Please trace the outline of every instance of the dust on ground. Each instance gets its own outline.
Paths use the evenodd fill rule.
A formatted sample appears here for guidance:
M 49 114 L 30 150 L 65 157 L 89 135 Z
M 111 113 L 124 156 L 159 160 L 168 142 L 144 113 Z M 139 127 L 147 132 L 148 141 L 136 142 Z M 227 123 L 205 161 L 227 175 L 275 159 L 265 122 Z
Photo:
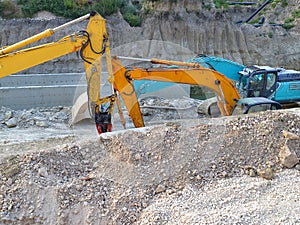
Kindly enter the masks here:
M 23 142 L 19 146 L 15 143 L 1 143 L 5 151 L 13 150 L 15 154 L 1 155 L 0 168 L 0 224 L 7 224 L 295 224 L 300 223 L 300 203 L 299 166 L 291 169 L 284 168 L 279 161 L 278 153 L 286 141 L 282 134 L 283 129 L 300 136 L 300 116 L 294 113 L 280 110 L 236 117 L 204 118 L 189 120 L 179 120 L 142 128 L 91 136 L 87 128 L 90 124 L 82 129 L 74 130 L 69 135 Z M 286 145 L 300 157 L 300 140 L 288 140 Z M 256 172 L 265 170 L 270 172 L 268 180 L 258 176 Z M 253 170 L 254 174 L 249 174 L 249 169 Z M 50 126 L 46 129 L 54 129 Z

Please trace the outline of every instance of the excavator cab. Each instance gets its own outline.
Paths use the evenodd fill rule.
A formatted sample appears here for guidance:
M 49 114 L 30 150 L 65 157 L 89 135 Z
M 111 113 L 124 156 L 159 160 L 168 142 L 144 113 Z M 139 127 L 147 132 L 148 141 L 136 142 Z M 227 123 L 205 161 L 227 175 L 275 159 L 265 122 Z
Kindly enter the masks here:
M 238 73 L 241 75 L 240 81 L 238 87 L 242 98 L 253 97 L 260 97 L 271 98 L 275 93 L 277 87 L 276 87 L 278 76 L 278 72 L 276 69 L 269 67 L 263 66 L 250 66 L 252 67 L 247 67 L 243 70 Z
M 276 87 L 277 71 L 275 70 L 273 71 L 267 71 L 257 72 L 252 75 L 249 80 L 248 97 L 264 97 L 268 98 L 269 97 L 273 94 L 275 93 Z

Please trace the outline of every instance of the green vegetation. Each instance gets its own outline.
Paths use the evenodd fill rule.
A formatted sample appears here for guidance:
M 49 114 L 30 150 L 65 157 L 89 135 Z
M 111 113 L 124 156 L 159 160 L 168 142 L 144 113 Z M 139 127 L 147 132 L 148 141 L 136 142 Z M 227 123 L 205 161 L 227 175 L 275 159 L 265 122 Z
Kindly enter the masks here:
M 2 17 L 3 7 L 4 9 L 3 5 L 3 4 L 4 3 L 0 2 L 0 14 Z
M 284 28 L 287 30 L 288 30 L 294 27 L 296 25 L 289 23 L 285 23 L 281 26 Z
M 288 5 L 288 1 L 286 0 L 275 0 L 271 1 L 271 7 L 274 8 L 275 8 L 277 4 L 281 4 L 282 7 L 287 7 Z
M 269 32 L 268 35 L 269 38 L 272 38 L 273 37 L 273 33 L 271 32 Z
M 288 4 L 287 0 L 282 0 L 281 3 L 282 7 L 287 7 L 288 5 Z
M 132 5 L 127 5 L 121 9 L 121 12 L 125 20 L 132 26 L 140 26 L 142 21 L 138 11 L 136 7 Z
M 0 1 L 0 15 L 1 17 L 9 19 L 12 18 L 20 17 L 18 10 L 18 8 L 16 6 L 12 1 L 8 0 L 2 0 L 4 1 Z
M 292 23 L 294 20 L 294 18 L 289 18 L 285 19 L 284 23 Z
M 72 0 L 62 0 L 64 1 L 58 0 L 18 0 L 17 2 L 21 7 L 22 11 L 26 17 L 31 17 L 37 12 L 45 10 L 54 13 L 55 15 L 62 16 L 68 18 L 76 18 L 83 15 L 88 13 L 94 10 L 98 11 L 102 15 L 106 16 L 117 12 L 119 8 L 120 8 L 126 3 L 122 0 L 102 0 L 93 4 L 89 4 L 87 0 L 82 0 L 78 1 Z
M 256 17 L 258 18 L 253 19 L 248 23 L 252 24 L 258 24 L 260 20 L 260 17 Z
M 292 15 L 294 19 L 299 18 L 300 18 L 300 9 L 298 10 L 296 10 L 292 12 Z
M 33 17 L 37 13 L 41 11 L 48 11 L 58 16 L 73 19 L 89 13 L 92 11 L 98 11 L 101 15 L 106 16 L 116 13 L 119 11 L 123 14 L 124 19 L 132 26 L 140 26 L 142 21 L 141 16 L 141 10 L 142 6 L 137 1 L 133 4 L 128 5 L 128 0 L 99 0 L 95 1 L 83 0 L 17 0 L 16 3 L 11 0 L 0 0 L 0 16 L 4 18 L 29 17 Z
M 125 20 L 132 26 L 141 26 L 143 16 L 153 13 L 153 3 L 162 2 L 178 3 L 178 0 L 147 0 L 139 1 L 119 0 L 0 0 L 0 16 L 6 19 L 24 17 L 32 17 L 37 13 L 44 10 L 52 13 L 56 15 L 72 19 L 77 18 L 92 11 L 96 11 L 105 17 L 115 13 L 120 12 Z M 285 29 L 289 29 L 295 26 L 294 23 L 295 19 L 300 18 L 300 8 L 299 8 L 291 13 L 290 17 L 285 19 L 283 26 Z M 260 12 L 259 17 L 263 16 L 269 10 L 278 6 L 285 7 L 289 5 L 288 0 L 271 0 L 271 7 L 267 7 Z M 229 8 L 229 0 L 214 0 L 215 7 L 219 9 L 226 10 Z M 201 1 L 204 9 L 209 10 L 213 7 L 213 5 L 204 0 L 198 0 Z M 259 19 L 251 20 L 251 24 L 259 23 Z M 266 0 L 259 0 L 257 4 L 262 4 Z M 245 0 L 237 0 L 241 2 Z
M 296 25 L 292 23 L 298 18 L 300 18 L 300 9 L 297 10 L 293 11 L 292 10 L 291 16 L 292 14 L 292 17 L 286 18 L 284 22 L 283 27 L 287 30 L 288 30 L 294 27 Z
M 203 8 L 209 10 L 213 9 L 212 8 L 211 4 L 204 4 Z
M 220 8 L 227 9 L 229 8 L 229 5 L 227 0 L 214 0 L 214 5 L 215 3 L 216 8 Z

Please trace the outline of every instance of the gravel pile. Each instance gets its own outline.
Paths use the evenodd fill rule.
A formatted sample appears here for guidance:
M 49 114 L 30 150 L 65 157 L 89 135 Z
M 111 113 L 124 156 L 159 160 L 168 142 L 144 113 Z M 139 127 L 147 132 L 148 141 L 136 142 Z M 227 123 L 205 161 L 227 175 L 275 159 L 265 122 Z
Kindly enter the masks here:
M 196 188 L 191 185 L 186 186 L 179 194 L 172 195 L 166 194 L 159 196 L 159 198 L 155 198 L 152 204 L 144 210 L 140 221 L 136 224 L 194 224 L 192 225 L 201 224 L 300 224 L 300 208 L 297 204 L 300 198 L 299 177 L 299 171 L 293 170 L 286 170 L 277 175 L 275 179 L 271 181 L 263 180 L 260 178 L 250 178 L 245 176 L 219 180 L 211 182 L 201 188 Z
M 299 164 L 288 170 L 283 167 L 278 157 L 280 150 L 285 144 L 300 157 L 300 140 L 286 140 L 281 132 L 285 130 L 299 136 L 300 132 L 300 119 L 297 115 L 281 111 L 274 111 L 235 117 L 169 122 L 163 125 L 104 134 L 98 140 L 84 140 L 71 144 L 51 147 L 22 154 L 13 154 L 9 157 L 1 158 L 0 165 L 0 224 L 270 224 L 294 224 L 300 222 L 300 207 Z M 269 171 L 269 176 L 264 178 L 259 171 Z

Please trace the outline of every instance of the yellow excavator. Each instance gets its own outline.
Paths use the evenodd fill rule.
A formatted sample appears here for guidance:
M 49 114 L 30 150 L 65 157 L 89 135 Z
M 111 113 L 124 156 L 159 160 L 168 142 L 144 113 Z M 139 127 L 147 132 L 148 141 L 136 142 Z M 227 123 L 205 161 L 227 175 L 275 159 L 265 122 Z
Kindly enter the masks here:
M 119 96 L 122 98 L 124 104 L 127 109 L 135 127 L 143 127 L 144 123 L 140 108 L 133 84 L 133 80 L 152 80 L 204 86 L 212 90 L 217 96 L 219 110 L 223 116 L 231 115 L 238 102 L 240 95 L 231 81 L 223 75 L 216 71 L 203 67 L 196 63 L 191 63 L 153 59 L 149 60 L 155 64 L 167 65 L 176 67 L 147 68 L 130 67 L 124 67 L 117 56 L 111 57 L 110 52 L 108 35 L 106 29 L 105 19 L 95 12 L 69 22 L 53 29 L 49 29 L 36 35 L 12 45 L 0 48 L 0 78 L 2 78 L 67 54 L 74 52 L 79 52 L 84 62 L 84 68 L 86 73 L 87 91 L 87 100 L 79 98 L 76 102 L 72 109 L 72 116 L 75 117 L 82 112 L 82 108 L 88 107 L 91 117 L 95 119 L 96 127 L 99 134 L 111 131 L 112 127 L 111 117 L 115 103 L 118 109 L 121 121 L 124 127 L 126 126 L 121 107 Z M 89 18 L 89 20 L 86 30 L 77 32 L 67 36 L 57 41 L 29 48 L 24 47 L 52 35 L 59 30 Z M 112 88 L 112 95 L 104 97 L 100 97 L 100 79 L 102 67 L 102 56 L 105 55 L 108 74 L 108 79 Z M 271 107 L 280 107 L 275 103 L 269 101 L 266 103 L 271 103 Z M 242 102 L 240 106 L 245 107 Z M 108 104 L 108 108 L 103 106 Z M 245 109 L 241 112 L 245 113 Z
M 52 29 L 48 29 L 40 33 L 12 45 L 0 48 L 0 78 L 2 78 L 29 68 L 74 52 L 79 52 L 84 62 L 84 67 L 86 74 L 86 80 L 88 88 L 88 99 L 90 103 L 89 108 L 96 108 L 95 103 L 99 101 L 100 97 L 100 80 L 102 65 L 102 57 L 105 53 L 107 61 L 107 65 L 111 65 L 110 59 L 109 42 L 104 18 L 96 12 L 92 12 L 79 18 Z M 32 47 L 24 48 L 29 45 L 33 44 L 42 39 L 46 38 L 63 29 L 87 19 L 89 20 L 86 30 L 80 31 L 66 36 L 55 42 L 48 43 Z M 111 72 L 111 67 L 108 67 L 110 74 Z M 94 116 L 94 110 L 91 111 Z

